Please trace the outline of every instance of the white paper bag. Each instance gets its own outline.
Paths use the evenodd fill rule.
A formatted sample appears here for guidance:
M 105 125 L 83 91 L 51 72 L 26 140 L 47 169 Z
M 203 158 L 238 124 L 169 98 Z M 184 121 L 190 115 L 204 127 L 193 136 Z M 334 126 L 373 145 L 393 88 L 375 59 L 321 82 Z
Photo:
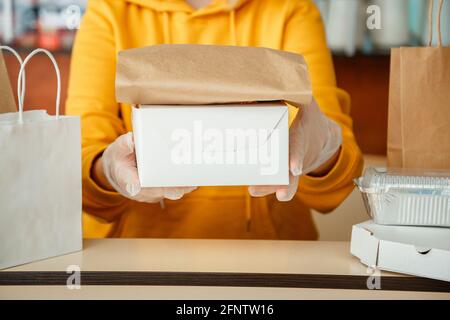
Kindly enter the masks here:
M 55 60 L 47 50 L 36 49 L 24 61 L 19 72 L 18 93 L 24 88 L 19 82 L 23 74 L 24 67 L 31 57 L 40 52 L 47 54 L 53 62 L 58 77 L 58 89 L 56 107 L 56 116 L 49 116 L 45 110 L 39 110 L 23 112 L 23 98 L 18 94 L 19 112 L 0 114 L 0 269 L 72 252 L 82 249 L 81 209 L 81 156 L 80 123 L 79 117 L 59 116 L 60 82 L 59 71 Z

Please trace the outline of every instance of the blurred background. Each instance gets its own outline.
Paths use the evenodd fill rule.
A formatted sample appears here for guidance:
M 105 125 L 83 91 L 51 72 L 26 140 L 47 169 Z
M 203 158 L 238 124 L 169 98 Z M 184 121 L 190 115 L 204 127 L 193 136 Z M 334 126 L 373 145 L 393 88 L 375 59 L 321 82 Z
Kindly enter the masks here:
M 428 39 L 428 26 L 427 22 L 428 0 L 314 0 L 321 11 L 327 33 L 327 40 L 333 54 L 338 86 L 350 93 L 352 100 L 352 115 L 354 122 L 354 131 L 358 142 L 366 157 L 366 165 L 384 165 L 386 152 L 389 75 L 389 51 L 391 47 L 427 45 Z M 0 43 L 11 45 L 24 55 L 33 48 L 42 47 L 51 50 L 55 55 L 61 70 L 62 82 L 62 104 L 63 111 L 70 63 L 70 53 L 74 37 L 85 9 L 87 0 L 0 0 Z M 37 56 L 27 68 L 27 87 L 26 106 L 29 110 L 46 108 L 53 113 L 56 86 L 53 72 L 49 72 L 50 65 L 44 56 Z M 367 219 L 360 196 L 355 191 L 338 210 L 342 214 L 316 215 L 316 221 L 321 232 L 321 240 L 348 240 L 350 226 L 354 223 Z M 450 0 L 445 0 L 441 24 L 443 45 L 450 46 Z M 4 53 L 10 79 L 17 79 L 18 66 L 14 57 Z M 434 1 L 434 16 L 437 11 L 438 1 Z M 336 228 L 336 225 L 345 225 L 347 229 Z M 16 81 L 12 81 L 14 91 Z

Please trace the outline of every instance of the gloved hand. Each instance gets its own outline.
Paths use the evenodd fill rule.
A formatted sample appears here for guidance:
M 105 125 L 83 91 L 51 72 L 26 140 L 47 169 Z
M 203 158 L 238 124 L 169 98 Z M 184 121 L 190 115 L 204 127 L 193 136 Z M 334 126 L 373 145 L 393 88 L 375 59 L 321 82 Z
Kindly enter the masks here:
M 322 113 L 314 98 L 311 104 L 302 108 L 299 112 L 291 125 L 289 133 L 289 164 L 290 174 L 289 185 L 285 186 L 250 186 L 249 191 L 250 195 L 257 197 L 265 196 L 274 193 L 279 201 L 289 201 L 294 197 L 298 186 L 299 176 L 310 173 L 318 168 L 336 155 L 342 143 L 342 134 L 340 126 L 335 122 Z
M 155 203 L 165 198 L 172 200 L 177 200 L 183 197 L 187 193 L 191 192 L 198 187 L 169 187 L 147 188 L 141 188 L 138 176 L 133 137 L 132 132 L 128 133 L 120 136 L 111 144 L 107 147 L 102 156 L 103 173 L 107 180 L 115 190 L 127 198 L 141 202 Z

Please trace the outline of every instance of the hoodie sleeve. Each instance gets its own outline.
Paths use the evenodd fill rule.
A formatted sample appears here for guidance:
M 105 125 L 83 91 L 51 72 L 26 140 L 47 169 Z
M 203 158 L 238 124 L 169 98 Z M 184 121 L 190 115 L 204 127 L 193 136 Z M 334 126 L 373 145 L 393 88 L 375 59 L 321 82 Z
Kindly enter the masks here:
M 82 134 L 82 174 L 83 196 L 83 211 L 109 221 L 113 220 L 119 216 L 128 200 L 116 192 L 104 190 L 92 179 L 91 172 L 92 164 L 102 153 L 106 147 L 120 135 L 125 133 L 123 121 L 119 115 L 119 107 L 115 100 L 114 88 L 115 78 L 116 51 L 113 31 L 107 15 L 108 11 L 106 2 L 101 0 L 89 0 L 86 12 L 77 34 L 72 53 L 71 68 L 66 106 L 66 114 L 81 116 Z
M 353 178 L 361 174 L 363 163 L 361 153 L 356 143 L 352 130 L 352 120 L 349 115 L 350 109 L 350 98 L 348 94 L 337 87 L 331 53 L 327 47 L 324 26 L 321 19 L 320 13 L 314 4 L 310 0 L 294 1 L 295 5 L 286 23 L 283 44 L 283 50 L 294 52 L 303 55 L 308 65 L 312 84 L 313 94 L 323 112 L 342 127 L 343 142 L 337 162 L 328 174 L 322 177 L 303 176 L 300 180 L 297 196 L 310 207 L 321 212 L 327 212 L 332 210 L 340 204 L 353 189 Z

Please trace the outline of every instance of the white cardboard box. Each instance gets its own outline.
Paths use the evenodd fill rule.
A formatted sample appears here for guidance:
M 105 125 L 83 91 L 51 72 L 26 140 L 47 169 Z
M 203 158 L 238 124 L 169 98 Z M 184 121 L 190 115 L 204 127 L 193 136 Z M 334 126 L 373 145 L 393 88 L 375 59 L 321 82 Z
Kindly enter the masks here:
M 142 187 L 193 186 L 263 185 L 286 185 L 289 181 L 288 156 L 288 107 L 281 101 L 255 104 L 188 106 L 145 106 L 133 107 L 133 128 L 139 177 Z
M 374 224 L 374 221 L 367 221 L 353 226 L 351 242 L 351 254 L 359 258 L 363 264 L 383 270 L 402 273 L 446 281 L 450 281 L 450 228 L 430 227 L 392 226 Z

